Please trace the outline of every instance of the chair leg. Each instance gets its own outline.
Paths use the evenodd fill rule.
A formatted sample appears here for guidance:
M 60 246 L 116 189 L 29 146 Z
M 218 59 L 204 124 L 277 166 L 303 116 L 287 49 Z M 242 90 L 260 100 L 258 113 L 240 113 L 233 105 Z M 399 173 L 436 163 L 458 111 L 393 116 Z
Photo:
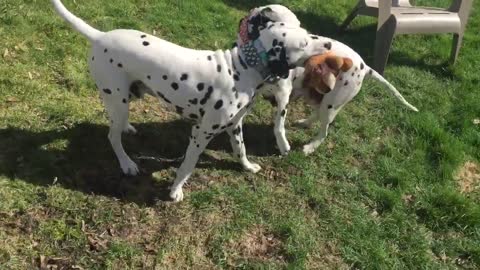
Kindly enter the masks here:
M 375 70 L 379 73 L 383 75 L 388 59 L 389 54 L 391 45 L 395 34 L 396 26 L 394 20 L 389 20 L 379 29 L 377 31 L 375 44 L 374 59 L 374 64 Z
M 454 34 L 453 37 L 453 41 L 450 59 L 451 64 L 455 64 L 458 57 L 459 52 L 462 44 L 463 37 L 463 33 L 459 33 L 461 34 Z
M 356 16 L 358 16 L 360 8 L 361 7 L 356 6 L 352 11 L 346 18 L 342 24 L 341 25 L 339 29 L 340 32 L 344 32 L 352 21 L 354 20 Z

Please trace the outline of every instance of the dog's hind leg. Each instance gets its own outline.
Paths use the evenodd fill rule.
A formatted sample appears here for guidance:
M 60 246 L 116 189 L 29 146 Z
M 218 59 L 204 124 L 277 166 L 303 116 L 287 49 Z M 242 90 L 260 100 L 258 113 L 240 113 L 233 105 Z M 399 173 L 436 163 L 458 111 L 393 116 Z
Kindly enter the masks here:
M 209 125 L 208 126 L 204 123 L 199 125 L 195 125 L 192 129 L 190 140 L 187 149 L 184 160 L 176 172 L 176 177 L 173 184 L 170 189 L 170 197 L 176 202 L 182 201 L 184 196 L 182 188 L 185 183 L 188 179 L 192 173 L 198 161 L 200 154 L 203 152 L 210 141 L 219 131 L 215 130 Z
M 318 111 L 318 113 L 314 113 L 320 120 L 321 124 L 320 125 L 320 131 L 314 139 L 309 143 L 303 146 L 303 150 L 304 154 L 308 155 L 314 152 L 319 145 L 324 141 L 328 134 L 328 130 L 329 126 L 335 118 L 338 112 L 341 108 L 334 109 L 334 108 L 327 109 L 324 103 Z
M 235 157 L 238 158 L 243 168 L 249 171 L 254 173 L 258 172 L 261 168 L 258 164 L 250 162 L 247 158 L 246 153 L 245 145 L 243 140 L 242 119 L 240 119 L 236 124 L 229 127 L 226 130 L 229 136 L 231 145 L 234 153 Z
M 139 171 L 137 166 L 126 153 L 123 147 L 121 139 L 122 133 L 125 129 L 129 129 L 128 119 L 129 113 L 129 89 L 131 82 L 126 73 L 119 68 L 111 65 L 101 65 L 100 63 L 90 66 L 91 73 L 95 80 L 110 120 L 110 128 L 108 136 L 109 140 L 119 162 L 123 173 L 130 175 L 136 175 Z

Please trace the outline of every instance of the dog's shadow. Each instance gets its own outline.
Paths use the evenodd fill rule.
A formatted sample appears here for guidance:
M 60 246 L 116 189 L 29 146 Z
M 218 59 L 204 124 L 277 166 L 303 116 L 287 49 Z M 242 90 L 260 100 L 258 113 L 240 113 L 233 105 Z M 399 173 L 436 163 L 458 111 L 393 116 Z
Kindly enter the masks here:
M 137 163 L 142 170 L 140 175 L 133 177 L 123 175 L 107 138 L 108 126 L 86 123 L 82 123 L 66 129 L 37 132 L 15 128 L 0 129 L 0 174 L 12 179 L 18 179 L 37 185 L 47 186 L 55 183 L 69 189 L 113 197 L 124 201 L 133 202 L 143 205 L 152 205 L 158 200 L 168 200 L 168 187 L 175 174 L 173 168 L 177 168 L 183 160 L 192 123 L 180 120 L 169 122 L 132 124 L 139 130 L 137 135 L 124 135 L 123 141 L 126 151 Z M 277 154 L 272 126 L 263 125 L 244 124 L 244 140 L 247 147 L 247 155 L 262 156 Z M 228 170 L 242 171 L 240 164 L 231 157 L 231 149 L 228 136 L 224 133 L 213 139 L 207 149 L 226 152 L 219 157 L 211 151 L 201 156 L 196 168 L 212 168 Z

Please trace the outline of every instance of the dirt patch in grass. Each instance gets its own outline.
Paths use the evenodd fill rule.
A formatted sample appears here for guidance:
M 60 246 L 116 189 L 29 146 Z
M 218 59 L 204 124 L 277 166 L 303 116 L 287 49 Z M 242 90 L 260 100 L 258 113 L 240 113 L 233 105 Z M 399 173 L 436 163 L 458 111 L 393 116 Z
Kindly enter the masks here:
M 460 192 L 466 194 L 474 192 L 480 188 L 480 167 L 476 162 L 468 161 L 459 169 L 455 178 L 457 180 Z
M 283 245 L 280 239 L 272 233 L 267 230 L 264 226 L 256 225 L 248 230 L 236 241 L 231 243 L 229 249 L 237 253 L 236 259 L 252 261 L 256 261 L 271 262 L 279 264 L 285 264 L 285 259 L 283 255 Z

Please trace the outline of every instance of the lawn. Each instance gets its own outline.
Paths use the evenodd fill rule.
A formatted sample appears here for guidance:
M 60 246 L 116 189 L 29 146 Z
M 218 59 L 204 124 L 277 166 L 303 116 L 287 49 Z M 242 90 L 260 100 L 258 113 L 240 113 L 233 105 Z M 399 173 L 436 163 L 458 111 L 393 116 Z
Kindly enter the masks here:
M 186 148 L 191 123 L 164 109 L 152 97 L 131 104 L 131 121 L 140 133 L 123 137 L 126 150 L 142 168 L 142 175 L 135 177 L 123 176 L 107 139 L 107 118 L 87 69 L 88 41 L 61 20 L 47 0 L 7 0 L 0 3 L 0 269 L 16 269 L 55 266 L 59 269 L 205 269 L 228 268 L 253 269 L 480 269 L 480 107 L 479 74 L 480 60 L 480 4 L 475 1 L 458 64 L 448 65 L 451 35 L 396 37 L 385 75 L 420 112 L 413 113 L 400 104 L 383 86 L 372 80 L 366 81 L 362 91 L 339 115 L 325 142 L 312 156 L 304 157 L 301 148 L 317 131 L 291 127 L 292 122 L 305 116 L 310 110 L 300 101 L 290 104 L 287 127 L 293 150 L 287 157 L 280 157 L 273 138 L 272 121 L 274 109 L 267 101 L 259 100 L 244 125 L 245 141 L 249 157 L 262 165 L 263 170 L 256 175 L 242 171 L 241 166 L 230 156 L 231 150 L 225 135 L 216 138 L 202 157 L 186 188 L 186 200 L 175 205 L 168 198 L 168 189 Z M 235 39 L 238 20 L 253 7 L 269 1 L 191 0 L 119 0 L 115 1 L 65 0 L 67 8 L 99 29 L 136 28 L 188 47 L 207 49 L 229 48 Z M 346 34 L 337 34 L 337 28 L 354 4 L 354 0 L 323 1 L 292 0 L 281 2 L 294 11 L 309 31 L 341 40 L 354 48 L 371 64 L 375 31 L 375 19 L 358 18 Z M 447 5 L 448 0 L 417 0 L 421 4 Z

